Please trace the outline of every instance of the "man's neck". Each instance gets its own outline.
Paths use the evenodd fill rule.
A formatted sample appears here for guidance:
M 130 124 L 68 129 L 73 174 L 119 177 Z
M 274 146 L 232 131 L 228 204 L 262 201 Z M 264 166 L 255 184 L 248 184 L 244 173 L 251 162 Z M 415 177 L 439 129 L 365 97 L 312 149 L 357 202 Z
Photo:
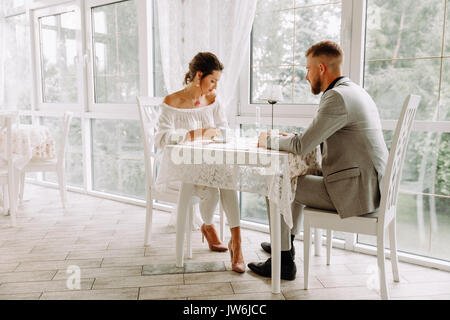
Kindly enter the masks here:
M 337 79 L 343 76 L 340 74 L 332 74 L 334 75 L 329 75 L 323 82 L 322 89 L 321 87 L 322 91 L 320 92 L 325 92 L 330 85 Z

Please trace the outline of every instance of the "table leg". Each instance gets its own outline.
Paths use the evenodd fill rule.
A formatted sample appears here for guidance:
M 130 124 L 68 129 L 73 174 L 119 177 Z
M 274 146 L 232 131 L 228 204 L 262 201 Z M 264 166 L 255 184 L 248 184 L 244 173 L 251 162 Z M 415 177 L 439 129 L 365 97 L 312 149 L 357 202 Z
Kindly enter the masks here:
M 272 294 L 280 294 L 280 285 L 281 263 L 281 218 L 280 213 L 276 204 L 272 201 L 270 201 L 270 215 L 271 247 L 272 247 L 271 254 L 272 259 L 271 263 L 272 277 Z
M 184 242 L 186 226 L 186 220 L 189 213 L 189 206 L 191 206 L 191 202 L 193 190 L 193 184 L 186 183 L 182 183 L 180 190 L 177 207 L 177 213 L 176 236 L 176 267 L 184 267 Z
M 322 230 L 317 228 L 315 228 L 314 231 L 314 238 L 315 252 L 315 256 L 321 256 L 321 252 L 322 236 Z

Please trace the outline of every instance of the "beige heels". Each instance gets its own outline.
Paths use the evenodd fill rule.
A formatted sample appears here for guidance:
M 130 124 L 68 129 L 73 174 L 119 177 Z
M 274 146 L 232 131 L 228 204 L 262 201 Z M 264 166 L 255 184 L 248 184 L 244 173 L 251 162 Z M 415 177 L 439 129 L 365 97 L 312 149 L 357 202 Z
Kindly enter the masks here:
M 202 238 L 202 242 L 204 242 L 205 237 L 207 241 L 209 246 L 210 250 L 213 251 L 223 252 L 227 250 L 227 247 L 223 244 L 221 242 L 218 237 L 214 227 L 214 225 L 209 225 L 203 224 L 201 227 Z
M 241 273 L 245 272 L 246 267 L 245 266 L 244 260 L 242 255 L 241 242 L 240 231 L 240 227 L 230 228 L 232 237 L 228 244 L 228 247 L 230 254 L 232 269 L 232 270 L 236 272 Z

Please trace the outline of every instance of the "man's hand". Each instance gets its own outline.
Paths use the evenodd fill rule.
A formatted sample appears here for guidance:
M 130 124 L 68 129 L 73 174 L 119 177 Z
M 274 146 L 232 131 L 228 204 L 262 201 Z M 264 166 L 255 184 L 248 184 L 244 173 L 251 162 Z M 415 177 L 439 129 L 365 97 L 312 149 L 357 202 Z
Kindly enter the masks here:
M 268 147 L 266 145 L 268 136 L 272 135 L 271 134 L 270 132 L 261 132 L 258 138 L 258 147 L 264 148 Z
M 279 132 L 279 135 L 282 136 L 293 136 L 296 134 L 290 133 Z

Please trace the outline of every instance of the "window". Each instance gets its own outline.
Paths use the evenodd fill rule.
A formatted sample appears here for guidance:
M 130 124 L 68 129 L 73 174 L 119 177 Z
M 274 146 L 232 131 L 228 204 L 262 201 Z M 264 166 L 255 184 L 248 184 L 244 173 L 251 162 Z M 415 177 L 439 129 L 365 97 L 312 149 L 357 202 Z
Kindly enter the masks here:
M 404 166 L 397 209 L 397 227 L 399 250 L 450 261 L 450 251 L 447 245 L 450 239 L 450 166 L 448 165 L 449 151 L 450 122 L 441 124 L 439 129 L 435 129 L 435 121 L 450 121 L 450 108 L 449 91 L 450 87 L 449 68 L 450 64 L 449 11 L 450 3 L 445 0 L 435 0 L 413 3 L 406 0 L 393 1 L 379 0 L 367 0 L 366 52 L 364 70 L 364 86 L 377 104 L 381 118 L 386 120 L 397 119 L 406 96 L 411 93 L 419 94 L 422 98 L 415 120 L 422 120 L 422 130 L 411 134 Z M 358 236 L 358 242 L 374 244 L 372 237 Z M 384 137 L 389 147 L 392 131 L 386 129 Z
M 81 35 L 80 14 L 79 7 L 75 5 L 59 6 L 36 10 L 35 15 L 35 23 L 36 41 L 35 45 L 38 59 L 36 63 L 37 67 L 38 86 L 37 99 L 39 110 L 57 111 L 68 110 L 79 111 L 81 107 L 83 90 L 82 79 L 82 70 L 83 64 L 81 60 Z
M 284 104 L 318 104 L 319 98 L 311 94 L 309 85 L 305 79 L 306 75 L 306 59 L 304 55 L 307 49 L 316 42 L 326 39 L 340 42 L 341 18 L 341 1 L 313 0 L 288 0 L 282 1 L 272 0 L 270 1 L 259 1 L 253 27 L 251 51 L 251 76 L 250 103 L 256 103 L 267 85 L 272 84 L 280 84 L 283 88 Z
M 93 66 L 94 70 L 94 99 L 95 103 L 112 103 L 116 104 L 131 103 L 135 103 L 135 98 L 139 93 L 139 57 L 137 8 L 134 0 L 108 4 L 92 8 L 91 12 L 92 26 L 92 44 L 94 60 Z
M 137 121 L 103 120 L 92 120 L 93 162 L 93 189 L 97 191 L 109 193 L 141 199 L 145 199 L 145 171 L 143 155 L 143 146 L 141 138 L 141 129 Z
M 77 24 L 75 12 L 67 12 L 61 14 L 53 15 L 39 18 L 39 24 L 41 51 L 42 89 L 43 103 L 78 103 L 77 68 L 75 62 L 77 55 L 76 34 Z
M 274 111 L 276 115 L 279 109 L 290 114 L 296 113 L 300 110 L 292 106 L 302 104 L 313 105 L 318 104 L 319 98 L 311 93 L 309 84 L 306 80 L 306 61 L 305 52 L 310 46 L 319 41 L 327 39 L 340 43 L 342 2 L 325 0 L 290 0 L 278 1 L 273 0 L 269 1 L 258 1 L 256 13 L 252 30 L 250 72 L 250 90 L 248 100 L 252 105 L 260 102 L 259 98 L 268 84 L 282 84 L 284 101 L 276 105 Z M 266 203 L 263 196 L 249 193 L 241 193 L 241 218 L 266 224 L 268 223 Z M 256 135 L 254 123 L 247 122 L 240 127 L 244 135 Z M 274 128 L 284 132 L 303 131 L 302 127 L 287 125 L 275 125 Z M 255 114 L 254 107 L 249 106 L 246 111 L 251 114 Z M 263 107 L 261 111 L 267 116 L 270 108 Z M 268 126 L 264 129 L 270 130 L 272 128 Z M 280 104 L 289 106 L 284 108 Z

